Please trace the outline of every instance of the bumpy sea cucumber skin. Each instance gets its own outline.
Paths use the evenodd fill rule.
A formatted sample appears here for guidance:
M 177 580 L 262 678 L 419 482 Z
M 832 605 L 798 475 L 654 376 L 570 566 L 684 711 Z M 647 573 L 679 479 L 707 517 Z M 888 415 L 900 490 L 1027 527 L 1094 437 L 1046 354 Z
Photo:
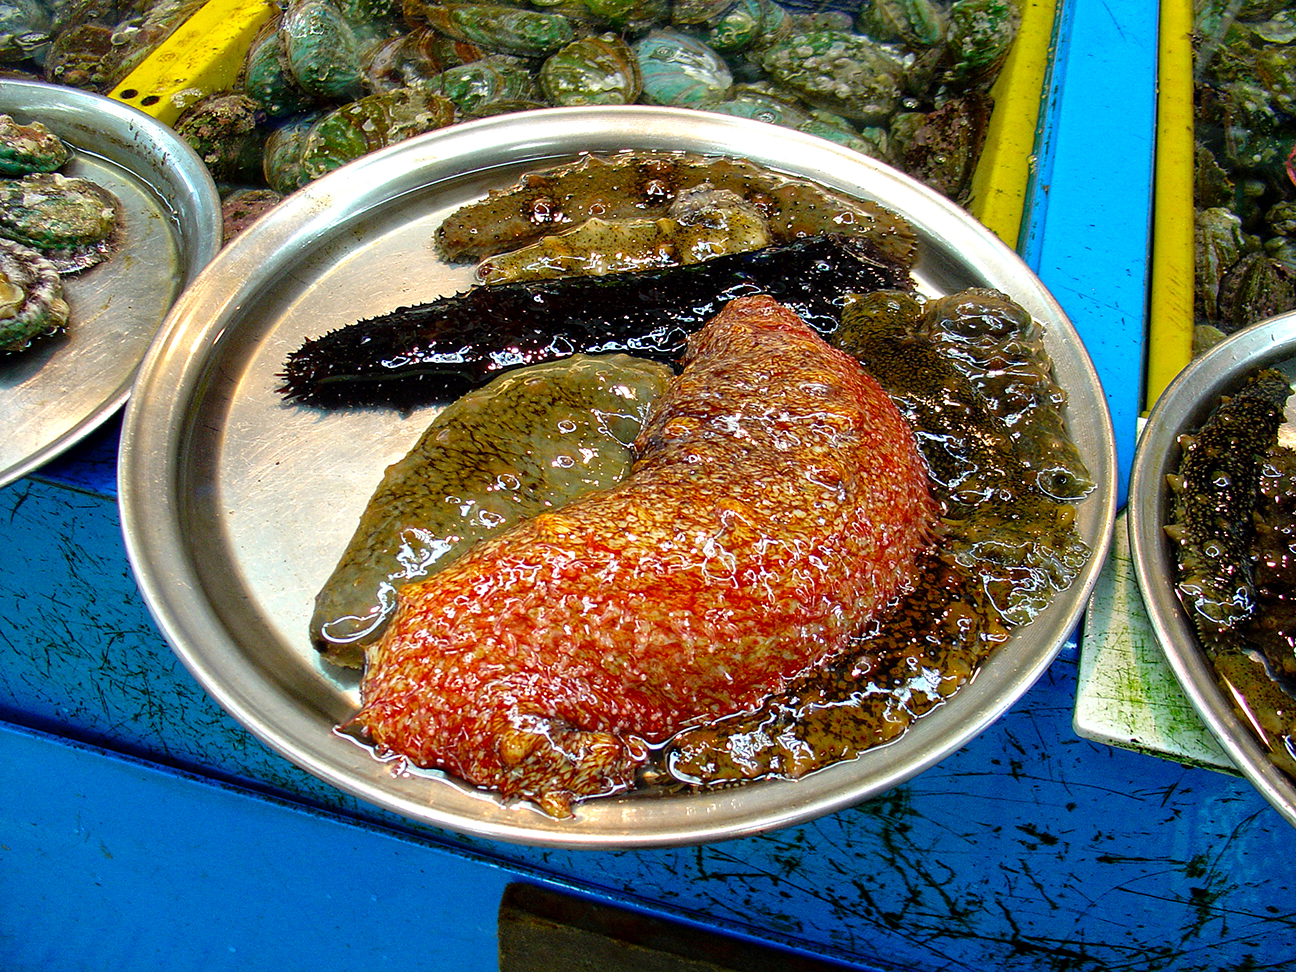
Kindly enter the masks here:
M 1253 517 L 1261 461 L 1275 442 L 1292 389 L 1285 375 L 1273 369 L 1264 369 L 1249 377 L 1245 385 L 1223 401 L 1197 433 L 1179 439 L 1183 450 L 1177 476 L 1171 480 L 1176 487 L 1172 509 L 1172 535 L 1177 537 L 1178 587 L 1203 641 L 1212 648 L 1225 648 L 1236 642 L 1236 627 L 1254 614 L 1256 608 L 1253 571 L 1248 552 L 1255 529 Z
M 685 368 L 654 406 L 636 444 L 639 457 L 628 479 L 618 487 L 524 522 L 477 547 L 432 579 L 402 589 L 397 612 L 383 638 L 369 653 L 358 722 L 378 747 L 503 793 L 533 798 L 551 812 L 565 813 L 568 799 L 627 787 L 648 743 L 661 742 L 686 724 L 743 711 L 844 647 L 851 634 L 912 584 L 916 560 L 932 539 L 936 510 L 912 433 L 886 394 L 852 357 L 830 347 L 793 313 L 765 295 L 737 299 L 691 340 Z
M 816 236 L 747 252 L 721 256 L 695 264 L 661 269 L 478 286 L 463 292 L 357 322 L 308 341 L 287 357 L 281 390 L 290 400 L 322 408 L 380 406 L 411 408 L 445 401 L 489 381 L 508 368 L 564 357 L 574 352 L 600 354 L 618 351 L 675 365 L 685 351 L 687 336 L 699 330 L 730 298 L 774 292 L 823 334 L 836 329 L 844 295 L 880 289 L 913 289 L 909 271 L 882 256 L 864 242 L 837 236 Z

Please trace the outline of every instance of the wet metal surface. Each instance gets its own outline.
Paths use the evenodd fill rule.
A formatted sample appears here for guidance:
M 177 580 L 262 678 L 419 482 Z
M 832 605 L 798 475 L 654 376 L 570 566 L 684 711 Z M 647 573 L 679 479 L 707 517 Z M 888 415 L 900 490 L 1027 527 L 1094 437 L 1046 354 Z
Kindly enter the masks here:
M 72 313 L 66 333 L 0 360 L 0 416 L 6 433 L 0 440 L 0 483 L 8 483 L 50 460 L 102 425 L 126 400 L 138 365 L 175 298 L 217 252 L 220 244 L 220 207 L 216 187 L 198 156 L 168 128 L 131 108 L 87 92 L 50 85 L 0 80 L 0 110 L 25 123 L 39 120 L 73 147 L 72 159 L 61 171 L 66 175 L 87 179 L 112 192 L 119 202 L 120 246 L 106 261 L 79 274 L 64 276 L 63 287 Z

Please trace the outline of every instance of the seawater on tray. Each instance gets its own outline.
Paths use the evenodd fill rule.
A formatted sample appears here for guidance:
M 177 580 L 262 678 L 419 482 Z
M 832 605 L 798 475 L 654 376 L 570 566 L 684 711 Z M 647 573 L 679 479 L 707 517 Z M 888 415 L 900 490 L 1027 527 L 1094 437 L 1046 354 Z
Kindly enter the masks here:
M 177 304 L 144 365 L 126 417 L 119 479 L 127 548 L 149 605 L 172 646 L 203 685 L 252 732 L 308 771 L 369 801 L 421 821 L 487 837 L 566 846 L 650 846 L 719 839 L 790 824 L 854 803 L 912 776 L 979 733 L 1036 680 L 1074 627 L 1108 544 L 1114 511 L 1114 443 L 1104 398 L 1088 356 L 1059 306 L 1018 258 L 953 204 L 883 165 L 819 139 L 739 119 L 668 109 L 549 110 L 476 122 L 394 146 L 307 187 L 228 246 Z M 1003 289 L 1046 326 L 1057 375 L 1070 394 L 1071 431 L 1099 487 L 1079 506 L 1079 529 L 1093 556 L 1073 586 L 994 654 L 975 680 L 893 743 L 798 781 L 766 781 L 713 792 L 679 795 L 632 794 L 586 801 L 571 820 L 552 820 L 528 805 L 507 805 L 435 773 L 400 774 L 332 731 L 357 707 L 356 679 L 319 662 L 307 634 L 314 596 L 333 567 L 385 467 L 405 454 L 436 412 L 426 408 L 407 415 L 376 409 L 327 413 L 285 404 L 275 391 L 284 360 L 303 340 L 366 317 L 464 289 L 472 283 L 472 265 L 445 266 L 432 249 L 433 230 L 448 213 L 529 171 L 574 159 L 581 151 L 608 153 L 629 148 L 735 155 L 884 204 L 908 217 L 922 238 L 915 280 L 933 296 L 975 285 Z
M 220 206 L 216 188 L 198 156 L 166 127 L 134 109 L 93 94 L 52 85 L 0 80 L 0 110 L 22 123 L 39 120 L 73 147 L 73 157 L 61 173 L 91 180 L 114 193 L 120 203 L 122 246 L 102 263 L 79 274 L 64 276 L 63 287 L 72 314 L 66 334 L 38 341 L 22 352 L 0 355 L 0 413 L 6 433 L 0 440 L 0 486 L 25 475 L 81 439 L 113 414 L 127 398 L 138 366 L 174 300 L 221 246 Z

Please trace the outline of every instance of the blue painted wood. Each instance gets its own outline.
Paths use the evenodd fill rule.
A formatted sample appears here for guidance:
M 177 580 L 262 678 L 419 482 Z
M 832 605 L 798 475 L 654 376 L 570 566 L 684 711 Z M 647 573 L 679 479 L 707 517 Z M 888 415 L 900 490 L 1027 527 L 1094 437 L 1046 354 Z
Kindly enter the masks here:
M 102 496 L 116 496 L 116 466 L 123 414 L 119 411 L 74 446 L 33 473 L 33 478 Z
M 464 848 L 509 870 L 533 874 L 657 913 L 862 965 L 926 970 L 1144 969 L 1195 972 L 1211 969 L 1296 967 L 1296 904 L 1285 851 L 1293 841 L 1292 829 L 1242 780 L 1080 740 L 1070 729 L 1077 658 L 1070 650 L 1000 722 L 936 767 L 876 800 L 811 823 L 767 835 L 699 848 L 611 853 L 545 850 L 470 840 L 408 824 L 326 786 L 265 749 L 201 691 L 156 633 L 125 566 L 115 505 L 103 499 L 28 480 L 0 491 L 0 545 L 13 569 L 0 574 L 0 717 L 250 787 L 406 835 L 424 870 L 435 870 L 442 854 Z M 316 838 L 303 836 L 284 852 L 306 854 Z M 116 788 L 106 787 L 102 800 L 122 800 Z
M 0 725 L 0 967 L 7 972 L 185 972 L 325 972 L 329 969 L 488 972 L 497 968 L 496 916 L 502 891 L 514 874 L 463 854 L 437 853 L 396 834 L 121 759 Z

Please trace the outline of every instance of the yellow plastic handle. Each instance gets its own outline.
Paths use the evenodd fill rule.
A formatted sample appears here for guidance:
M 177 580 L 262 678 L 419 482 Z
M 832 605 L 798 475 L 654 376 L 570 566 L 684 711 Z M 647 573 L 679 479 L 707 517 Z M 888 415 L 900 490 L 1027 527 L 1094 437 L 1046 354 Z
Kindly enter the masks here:
M 205 97 L 230 88 L 236 80 L 250 45 L 257 32 L 279 9 L 271 0 L 210 0 L 182 25 L 111 92 L 110 97 L 140 109 L 165 124 L 172 125 L 186 108 Z
M 1193 56 L 1192 48 L 1193 4 L 1190 0 L 1162 0 L 1160 11 L 1155 189 L 1152 252 L 1149 293 L 1148 340 L 1145 404 L 1149 410 L 1169 384 L 1191 360 L 1194 313 L 1194 214 L 1193 191 L 1194 159 Z
M 985 142 L 971 185 L 969 211 L 1011 248 L 1017 249 L 1044 94 L 1043 89 L 1052 52 L 1053 27 L 1057 5 L 1056 0 L 1029 0 L 1023 4 L 1020 28 L 1003 68 L 991 91 L 994 104 Z

